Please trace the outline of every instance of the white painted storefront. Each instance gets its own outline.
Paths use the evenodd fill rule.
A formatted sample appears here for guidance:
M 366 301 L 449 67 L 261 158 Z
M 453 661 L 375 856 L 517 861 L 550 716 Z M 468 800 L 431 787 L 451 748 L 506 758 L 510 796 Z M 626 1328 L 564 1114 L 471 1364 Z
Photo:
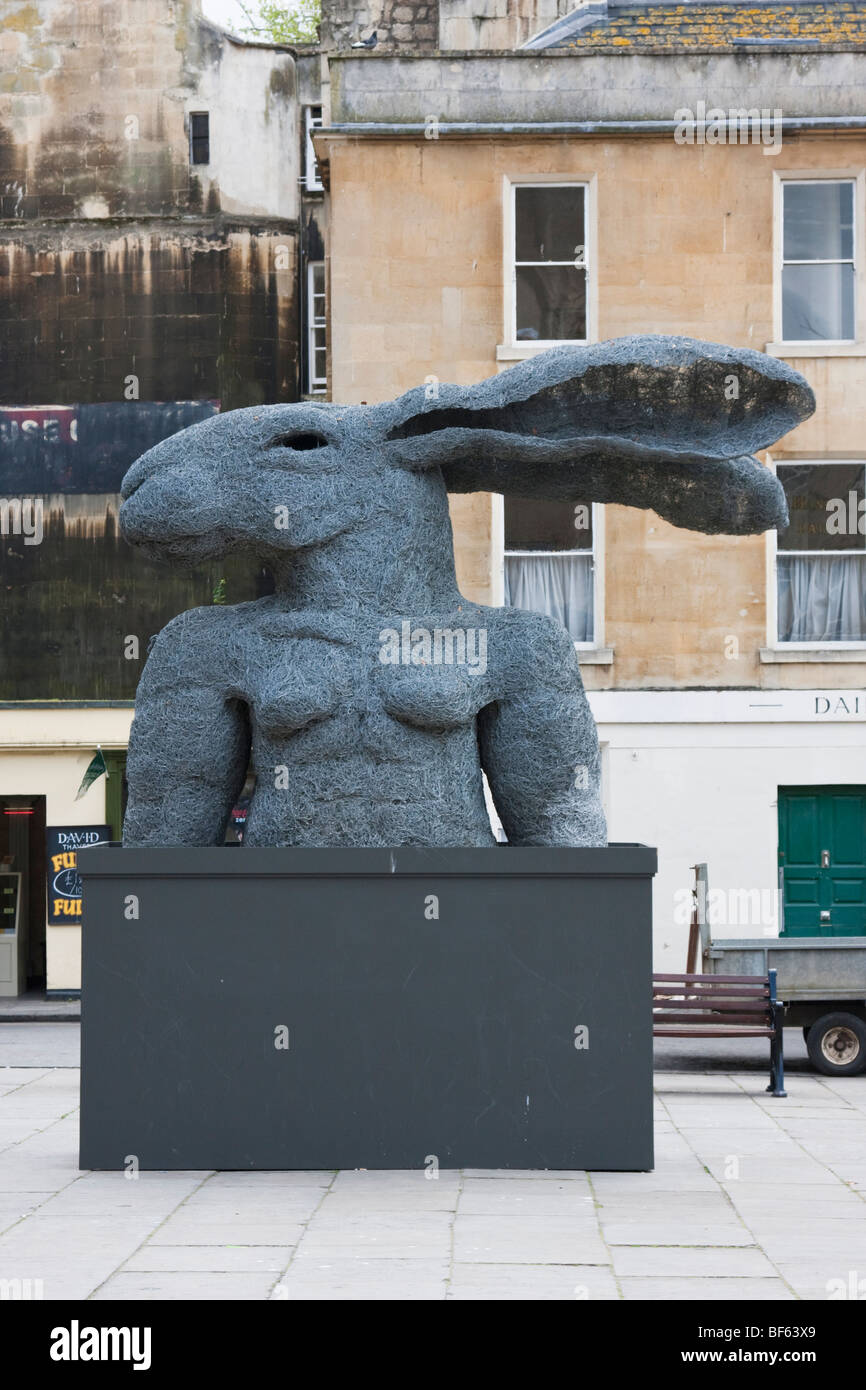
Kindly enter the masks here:
M 777 935 L 778 837 L 777 792 L 780 785 L 866 785 L 866 693 L 849 690 L 784 691 L 597 691 L 588 693 L 602 746 L 604 798 L 612 841 L 640 841 L 659 848 L 659 869 L 654 888 L 654 955 L 659 968 L 684 971 L 688 936 L 688 891 L 693 881 L 692 864 L 707 862 L 710 888 L 718 891 L 712 932 L 718 937 Z
M 98 778 L 78 800 L 75 796 L 98 744 L 106 754 L 127 748 L 133 709 L 118 707 L 49 708 L 35 707 L 0 708 L 0 796 L 7 798 L 45 797 L 45 819 L 48 826 L 75 827 L 106 821 L 106 778 Z M 80 989 L 81 927 L 71 921 L 68 925 L 46 927 L 46 987 L 50 992 Z

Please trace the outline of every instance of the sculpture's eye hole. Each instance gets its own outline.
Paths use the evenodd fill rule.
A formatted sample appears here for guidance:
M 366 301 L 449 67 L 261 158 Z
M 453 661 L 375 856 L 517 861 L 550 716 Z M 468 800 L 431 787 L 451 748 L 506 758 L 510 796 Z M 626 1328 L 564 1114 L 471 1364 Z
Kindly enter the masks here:
M 285 433 L 277 436 L 268 442 L 266 448 L 289 448 L 295 450 L 310 450 L 328 447 L 329 441 L 319 434 L 298 432 L 296 433 Z

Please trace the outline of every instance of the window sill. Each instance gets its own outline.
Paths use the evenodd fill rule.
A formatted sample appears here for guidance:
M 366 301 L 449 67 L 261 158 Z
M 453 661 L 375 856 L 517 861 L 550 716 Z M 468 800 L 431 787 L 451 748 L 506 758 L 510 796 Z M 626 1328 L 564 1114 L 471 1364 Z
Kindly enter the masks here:
M 563 340 L 554 342 L 538 342 L 532 341 L 515 344 L 501 344 L 496 346 L 496 358 L 498 362 L 509 361 L 519 361 L 527 359 L 546 351 L 554 346 L 585 346 L 589 345 L 589 340 Z
M 817 649 L 813 648 L 782 647 L 764 648 L 759 650 L 759 659 L 762 664 L 807 663 L 839 664 L 852 663 L 866 664 L 866 644 L 858 647 L 852 646 L 841 645 Z
M 785 359 L 796 358 L 847 357 L 866 357 L 866 343 L 856 343 L 810 341 L 801 343 L 790 343 L 786 342 L 766 344 L 765 350 L 768 356 Z
M 583 648 L 575 642 L 575 650 L 579 665 L 612 665 L 614 658 L 614 648 L 608 647 Z

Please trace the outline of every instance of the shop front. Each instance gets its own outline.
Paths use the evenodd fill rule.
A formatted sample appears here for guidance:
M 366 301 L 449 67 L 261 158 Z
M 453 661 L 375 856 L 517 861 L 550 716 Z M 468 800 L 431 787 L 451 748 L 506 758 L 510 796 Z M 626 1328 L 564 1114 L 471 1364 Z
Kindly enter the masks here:
M 120 838 L 123 810 L 125 753 L 132 713 L 131 706 L 80 708 L 0 705 L 0 998 L 41 991 L 58 997 L 80 989 L 81 932 L 85 924 L 76 857 L 83 846 Z

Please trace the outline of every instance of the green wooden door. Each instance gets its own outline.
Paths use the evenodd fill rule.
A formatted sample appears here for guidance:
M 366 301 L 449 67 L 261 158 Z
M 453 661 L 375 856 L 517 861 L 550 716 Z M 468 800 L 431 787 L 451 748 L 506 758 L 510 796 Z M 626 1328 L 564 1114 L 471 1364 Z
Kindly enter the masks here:
M 866 935 L 866 787 L 848 786 L 780 787 L 778 793 L 780 881 L 783 889 L 784 936 L 822 935 L 831 936 Z

